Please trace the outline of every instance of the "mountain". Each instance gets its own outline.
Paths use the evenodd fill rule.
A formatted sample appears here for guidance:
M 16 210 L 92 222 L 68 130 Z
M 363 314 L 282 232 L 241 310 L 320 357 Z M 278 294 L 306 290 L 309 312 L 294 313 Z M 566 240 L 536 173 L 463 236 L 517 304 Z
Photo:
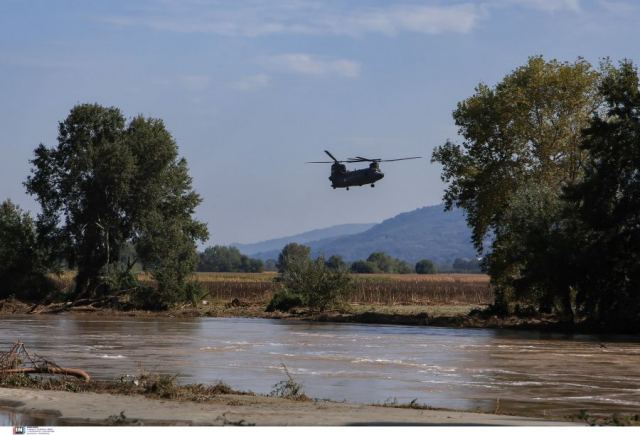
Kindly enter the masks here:
M 455 258 L 472 258 L 476 256 L 471 240 L 471 233 L 466 224 L 463 212 L 459 208 L 445 213 L 443 205 L 435 205 L 400 214 L 358 233 L 307 242 L 312 249 L 312 255 L 323 255 L 327 257 L 335 254 L 340 255 L 347 261 L 366 259 L 372 252 L 381 251 L 414 264 L 421 259 L 429 259 L 442 266 L 450 266 Z M 280 248 L 261 252 L 255 252 L 250 255 L 262 259 L 277 258 Z
M 369 229 L 375 225 L 374 223 L 364 223 L 362 224 L 347 224 L 337 225 L 326 228 L 309 231 L 291 236 L 254 243 L 246 244 L 241 244 L 235 243 L 231 245 L 239 249 L 243 254 L 251 256 L 265 252 L 276 251 L 276 255 L 272 258 L 277 258 L 278 254 L 286 244 L 294 242 L 304 244 L 322 240 L 326 241 L 345 236 L 363 232 Z M 259 255 L 258 258 L 263 258 Z

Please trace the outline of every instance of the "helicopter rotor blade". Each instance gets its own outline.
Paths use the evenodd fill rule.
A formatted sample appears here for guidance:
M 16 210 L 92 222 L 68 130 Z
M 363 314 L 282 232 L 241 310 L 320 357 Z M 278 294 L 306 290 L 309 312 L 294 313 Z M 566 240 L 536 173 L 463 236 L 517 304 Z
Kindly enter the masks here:
M 375 161 L 384 162 L 388 162 L 404 160 L 417 159 L 423 158 L 420 156 L 416 156 L 418 157 L 410 157 L 394 159 L 384 159 L 386 160 L 379 159 L 375 159 Z
M 363 162 L 388 162 L 404 160 L 416 159 L 423 158 L 421 157 L 410 157 L 394 159 L 382 159 L 378 158 L 372 159 L 359 156 L 355 156 L 357 157 L 349 158 L 348 162 L 352 163 Z
M 319 163 L 332 164 L 335 162 L 331 161 L 311 161 L 309 162 L 304 162 L 307 163 Z
M 325 150 L 324 151 L 325 153 L 337 163 L 338 161 L 339 160 L 335 158 L 329 151 Z

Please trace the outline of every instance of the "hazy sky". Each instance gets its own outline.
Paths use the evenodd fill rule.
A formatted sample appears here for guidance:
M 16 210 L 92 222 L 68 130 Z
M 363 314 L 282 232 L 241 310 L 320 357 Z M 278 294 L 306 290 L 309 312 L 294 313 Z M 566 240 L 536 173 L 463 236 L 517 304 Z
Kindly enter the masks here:
M 29 171 L 28 161 L 36 144 L 55 145 L 58 124 L 74 104 L 88 102 L 117 106 L 129 117 L 139 114 L 163 119 L 189 162 L 196 190 L 204 197 L 197 216 L 208 223 L 213 243 L 251 242 L 341 223 L 373 222 L 440 201 L 443 189 L 438 166 L 428 163 L 432 148 L 457 135 L 450 115 L 457 102 L 470 95 L 478 82 L 494 83 L 535 54 L 572 61 L 581 56 L 596 64 L 601 57 L 640 59 L 640 1 L 590 0 L 372 1 L 259 0 L 247 1 L 181 0 L 72 1 L 0 0 L 0 200 L 9 197 L 28 210 L 38 211 L 34 201 L 25 194 L 22 184 Z M 358 155 L 387 158 L 421 155 L 426 159 L 383 164 L 386 177 L 376 186 L 333 191 L 328 180 L 329 165 L 304 165 L 305 160 L 324 160 L 323 148 L 342 158 Z

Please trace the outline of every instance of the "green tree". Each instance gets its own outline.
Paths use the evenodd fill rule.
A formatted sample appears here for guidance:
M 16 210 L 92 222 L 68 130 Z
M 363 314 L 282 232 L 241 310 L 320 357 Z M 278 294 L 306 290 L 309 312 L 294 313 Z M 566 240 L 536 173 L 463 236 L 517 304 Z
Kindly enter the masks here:
M 39 244 L 34 223 L 30 216 L 9 200 L 5 200 L 0 206 L 0 298 L 5 298 L 11 295 L 28 300 L 37 300 L 47 296 L 53 289 L 53 285 L 46 275 L 52 265 L 52 259 Z
M 396 259 L 396 263 L 394 269 L 394 273 L 401 274 L 409 274 L 413 272 L 414 272 L 414 268 L 411 267 L 409 263 L 406 262 L 399 259 Z
M 264 262 L 259 259 L 250 258 L 243 255 L 241 261 L 241 271 L 249 273 L 260 273 L 264 271 Z
M 493 88 L 483 84 L 478 85 L 475 95 L 459 103 L 453 115 L 464 142 L 457 144 L 449 141 L 434 150 L 432 161 L 443 164 L 442 180 L 448 183 L 444 198 L 446 208 L 460 207 L 465 210 L 468 223 L 472 230 L 472 240 L 481 255 L 488 234 L 493 237 L 492 248 L 486 258 L 492 281 L 496 288 L 496 305 L 506 309 L 509 284 L 523 265 L 512 261 L 513 256 L 504 249 L 514 244 L 508 239 L 512 236 L 506 215 L 513 201 L 527 186 L 540 185 L 556 197 L 561 196 L 562 188 L 579 180 L 582 175 L 581 168 L 587 153 L 579 147 L 581 130 L 588 125 L 591 114 L 601 101 L 597 88 L 599 75 L 583 58 L 571 63 L 546 61 L 540 56 L 530 58 L 526 65 L 516 69 Z
M 239 270 L 242 258 L 242 255 L 237 248 L 217 245 L 212 247 L 208 247 L 200 254 L 200 258 L 197 270 L 201 272 L 231 272 Z
M 437 273 L 437 269 L 433 262 L 427 259 L 423 259 L 419 261 L 418 261 L 415 266 L 415 272 L 419 274 L 433 274 Z
M 376 272 L 405 274 L 411 273 L 413 269 L 409 264 L 399 259 L 390 256 L 383 252 L 375 252 L 370 254 L 366 261 L 371 264 L 373 264 Z
M 375 252 L 370 254 L 366 261 L 375 264 L 377 269 L 378 270 L 383 273 L 395 273 L 396 263 L 396 259 L 395 259 L 383 252 Z
M 161 120 L 136 116 L 128 124 L 118 108 L 89 104 L 74 106 L 67 118 L 59 124 L 58 146 L 50 148 L 41 145 L 36 148 L 32 172 L 26 183 L 27 191 L 36 196 L 42 208 L 38 223 L 51 242 L 60 247 L 72 267 L 77 267 L 76 296 L 90 297 L 111 291 L 108 276 L 123 265 L 120 255 L 125 244 L 133 244 L 139 260 L 158 282 L 157 296 L 171 303 L 183 298 L 187 289 L 187 278 L 194 271 L 197 260 L 196 242 L 208 238 L 206 226 L 192 217 L 201 199 L 192 189 L 186 161 L 178 156 L 178 147 Z M 124 266 L 129 270 L 136 260 Z
M 605 101 L 603 109 L 594 116 L 588 129 L 584 131 L 583 149 L 589 153 L 583 180 L 567 190 L 567 199 L 580 224 L 576 232 L 582 235 L 579 246 L 583 246 L 576 274 L 578 289 L 576 301 L 582 312 L 595 322 L 619 329 L 640 329 L 640 223 L 640 96 L 638 72 L 631 61 L 622 61 L 617 69 L 609 63 L 604 65 L 605 74 L 600 89 Z
M 326 265 L 329 269 L 334 270 L 346 269 L 347 267 L 346 263 L 340 255 L 333 255 L 326 261 Z
M 380 272 L 376 264 L 368 261 L 359 260 L 352 263 L 350 267 L 350 271 L 354 273 L 378 273 Z
M 558 195 L 555 189 L 542 185 L 531 185 L 519 190 L 517 195 L 511 200 L 503 218 L 504 231 L 510 236 L 494 241 L 490 271 L 493 275 L 501 277 L 500 282 L 506 299 L 537 306 L 540 312 L 550 313 L 555 307 L 569 322 L 573 321 L 572 290 L 575 281 L 574 268 L 575 259 L 579 253 L 581 244 L 576 237 L 575 225 L 573 221 L 566 218 L 566 205 Z
M 279 273 L 284 273 L 288 268 L 290 263 L 296 261 L 310 261 L 310 254 L 311 250 L 308 246 L 300 244 L 294 243 L 290 243 L 284 246 L 278 257 L 276 265 Z

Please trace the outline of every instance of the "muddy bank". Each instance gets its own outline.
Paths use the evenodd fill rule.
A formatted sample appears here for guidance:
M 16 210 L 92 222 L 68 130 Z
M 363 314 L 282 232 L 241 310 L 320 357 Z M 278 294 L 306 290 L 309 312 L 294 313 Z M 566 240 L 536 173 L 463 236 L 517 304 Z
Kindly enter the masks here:
M 0 392 L 0 407 L 21 413 L 40 413 L 55 417 L 58 425 L 205 425 L 209 426 L 238 425 L 248 426 L 289 425 L 301 426 L 310 425 L 439 425 L 546 426 L 569 425 L 574 423 L 501 415 L 435 410 L 385 407 L 320 401 L 298 401 L 262 396 L 222 395 L 202 403 L 187 401 L 162 400 L 143 397 L 93 393 L 80 393 L 2 388 Z
M 290 312 L 265 312 L 266 304 L 258 303 L 246 303 L 235 299 L 227 302 L 202 304 L 197 306 L 185 305 L 165 311 L 125 310 L 72 303 L 31 304 L 15 300 L 0 300 L 0 314 L 50 314 L 71 313 L 84 314 L 103 317 L 174 317 L 178 318 L 199 317 L 239 317 L 277 319 L 292 319 L 323 322 L 428 326 L 463 328 L 517 329 L 559 332 L 574 332 L 587 333 L 612 332 L 632 333 L 635 331 L 608 331 L 591 324 L 583 323 L 567 324 L 552 315 L 518 316 L 512 315 L 503 317 L 489 314 L 477 309 L 465 314 L 445 315 L 432 313 L 440 311 L 438 306 L 418 306 L 416 312 L 404 312 L 403 306 L 385 305 L 363 312 L 354 306 L 346 305 L 344 310 L 319 313 L 305 310 L 294 310 Z
M 451 316 L 432 316 L 425 312 L 414 314 L 405 314 L 383 313 L 370 311 L 356 314 L 345 313 L 325 313 L 314 315 L 305 315 L 301 317 L 306 320 L 326 322 L 343 322 L 373 324 L 383 324 L 448 327 L 463 328 L 500 328 L 523 329 L 537 329 L 563 331 L 567 330 L 570 325 L 562 324 L 552 317 L 523 318 L 515 316 L 500 317 L 496 316 L 487 316 L 480 314 L 474 314 Z

